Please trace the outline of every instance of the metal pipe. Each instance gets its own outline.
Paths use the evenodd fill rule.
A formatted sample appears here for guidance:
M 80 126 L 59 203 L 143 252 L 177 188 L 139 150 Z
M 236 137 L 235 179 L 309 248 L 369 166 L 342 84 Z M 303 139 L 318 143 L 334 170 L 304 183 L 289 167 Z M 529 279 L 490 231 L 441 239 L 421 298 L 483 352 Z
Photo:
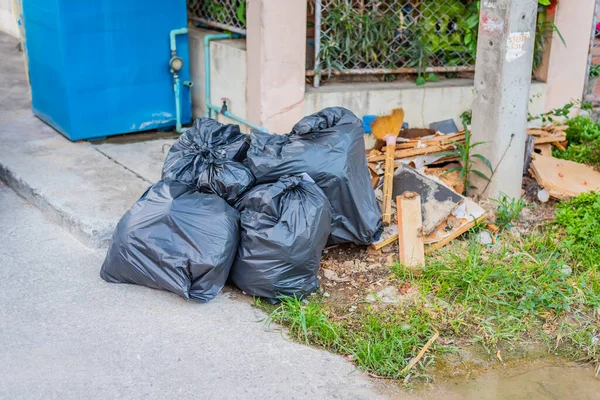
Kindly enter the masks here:
M 174 88 L 175 96 L 176 118 L 176 131 L 180 133 L 182 129 L 181 116 L 180 93 L 180 80 L 176 72 L 175 74 L 175 79 Z
M 320 62 L 319 55 L 320 51 L 321 31 L 322 0 L 315 0 L 315 14 L 314 37 L 314 59 L 315 57 L 314 66 L 314 71 L 320 71 Z M 318 88 L 320 84 L 320 73 L 315 73 L 313 80 L 313 87 Z
M 447 66 L 445 67 L 437 67 L 415 68 L 408 68 L 386 69 L 381 68 L 373 69 L 345 69 L 341 71 L 335 70 L 331 71 L 331 74 L 336 76 L 345 75 L 366 75 L 408 73 L 431 72 L 453 72 L 474 71 L 476 66 Z M 315 70 L 306 70 L 306 76 L 315 76 Z
M 225 24 L 217 22 L 194 16 L 189 16 L 188 19 L 194 21 L 202 23 L 208 26 L 229 31 L 243 35 L 248 34 L 246 29 L 239 28 Z
M 176 36 L 178 35 L 187 34 L 188 32 L 188 28 L 178 28 L 180 29 L 175 29 L 170 31 L 170 48 L 172 52 L 176 52 Z
M 221 109 L 217 106 L 213 104 L 209 104 L 209 108 L 219 114 L 219 113 L 227 117 L 243 124 L 250 127 L 251 128 L 265 132 L 269 131 L 265 128 L 260 126 L 252 123 L 240 117 L 235 115 L 228 111 L 221 112 Z
M 227 34 L 209 34 L 204 37 L 205 63 L 205 113 L 207 118 L 211 118 L 212 116 L 210 105 L 210 98 L 211 92 L 210 88 L 211 84 L 210 73 L 210 41 L 214 40 L 225 39 L 231 39 L 233 35 Z
M 182 129 L 181 116 L 180 86 L 180 80 L 178 74 L 178 70 L 174 69 L 171 69 L 172 74 L 173 72 L 174 84 L 175 101 L 176 115 L 176 131 L 180 133 Z M 170 47 L 172 59 L 177 56 L 176 49 L 176 36 L 186 34 L 188 33 L 188 28 L 178 28 L 170 31 Z
M 214 111 L 217 115 L 220 113 L 227 117 L 250 127 L 261 131 L 268 132 L 265 128 L 254 124 L 228 111 L 221 112 L 221 108 L 211 103 L 210 98 L 211 93 L 210 64 L 210 43 L 212 40 L 231 39 L 239 37 L 237 34 L 212 34 L 204 37 L 205 55 L 205 109 L 207 118 L 212 118 L 212 112 Z

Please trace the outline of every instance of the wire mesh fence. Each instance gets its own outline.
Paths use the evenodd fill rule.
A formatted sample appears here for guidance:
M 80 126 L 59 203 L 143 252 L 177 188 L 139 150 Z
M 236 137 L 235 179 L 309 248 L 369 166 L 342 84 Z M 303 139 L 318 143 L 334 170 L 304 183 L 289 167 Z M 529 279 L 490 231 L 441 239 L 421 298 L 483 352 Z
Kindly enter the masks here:
M 246 0 L 187 0 L 188 19 L 202 23 L 208 26 L 246 35 Z
M 309 0 L 309 8 L 314 7 L 315 19 L 315 67 L 306 75 L 333 74 L 366 74 L 430 72 L 442 72 L 474 70 L 479 14 L 476 0 Z

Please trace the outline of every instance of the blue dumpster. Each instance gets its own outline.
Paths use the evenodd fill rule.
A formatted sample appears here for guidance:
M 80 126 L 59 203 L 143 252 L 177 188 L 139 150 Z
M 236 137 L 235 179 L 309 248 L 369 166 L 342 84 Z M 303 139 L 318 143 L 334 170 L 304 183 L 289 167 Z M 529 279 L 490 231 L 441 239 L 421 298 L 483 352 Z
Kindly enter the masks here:
M 33 112 L 39 117 L 71 140 L 102 138 L 111 135 L 176 127 L 178 110 L 182 124 L 191 121 L 191 105 L 187 27 L 186 0 L 23 0 L 23 14 Z M 176 74 L 174 69 L 181 68 Z

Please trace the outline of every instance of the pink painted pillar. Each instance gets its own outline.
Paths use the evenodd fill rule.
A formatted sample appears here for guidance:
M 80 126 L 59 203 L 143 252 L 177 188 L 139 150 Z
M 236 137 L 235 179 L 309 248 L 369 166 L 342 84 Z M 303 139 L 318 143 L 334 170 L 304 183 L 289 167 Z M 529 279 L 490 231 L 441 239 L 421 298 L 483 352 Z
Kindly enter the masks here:
M 247 117 L 252 122 L 266 127 L 270 132 L 279 133 L 289 132 L 294 124 L 304 116 L 305 73 L 306 51 L 306 0 L 247 0 Z
M 588 54 L 589 50 L 595 4 L 595 0 L 573 0 L 569 1 L 560 1 L 556 10 L 555 22 L 566 43 L 566 47 L 555 32 L 553 36 L 548 68 L 547 88 L 545 110 L 549 110 L 561 107 L 573 99 L 582 99 L 586 78 Z

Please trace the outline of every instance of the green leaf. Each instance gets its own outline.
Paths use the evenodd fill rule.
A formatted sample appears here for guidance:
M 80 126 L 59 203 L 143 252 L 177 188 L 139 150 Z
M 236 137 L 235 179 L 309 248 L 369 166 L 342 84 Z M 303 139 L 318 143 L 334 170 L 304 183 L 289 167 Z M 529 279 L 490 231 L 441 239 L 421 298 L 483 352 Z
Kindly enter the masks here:
M 493 168 L 489 160 L 484 156 L 480 154 L 474 154 L 471 156 L 479 159 L 484 162 L 486 166 L 490 169 L 491 172 L 493 172 Z
M 426 79 L 427 81 L 434 82 L 438 82 L 440 80 L 435 74 L 431 73 L 429 73 Z
M 553 31 L 555 31 L 559 37 L 561 41 L 565 47 L 567 46 L 565 41 L 560 31 L 556 25 L 552 22 L 551 24 Z
M 425 85 L 426 81 L 426 79 L 422 76 L 418 76 L 415 82 L 415 83 L 418 87 L 419 86 Z
M 489 181 L 490 179 L 490 178 L 486 176 L 486 175 L 481 172 L 477 170 L 471 170 L 471 172 L 483 178 L 484 179 Z
M 540 5 L 549 6 L 551 4 L 550 0 L 538 0 L 538 2 Z
M 471 32 L 469 32 L 465 35 L 464 39 L 464 43 L 465 45 L 469 45 L 471 42 L 473 38 L 473 36 Z
M 462 169 L 462 167 L 460 167 L 456 166 L 458 167 L 453 167 L 449 169 L 441 175 L 444 176 L 448 174 L 454 172 L 463 170 Z

